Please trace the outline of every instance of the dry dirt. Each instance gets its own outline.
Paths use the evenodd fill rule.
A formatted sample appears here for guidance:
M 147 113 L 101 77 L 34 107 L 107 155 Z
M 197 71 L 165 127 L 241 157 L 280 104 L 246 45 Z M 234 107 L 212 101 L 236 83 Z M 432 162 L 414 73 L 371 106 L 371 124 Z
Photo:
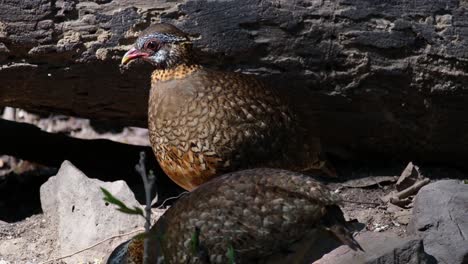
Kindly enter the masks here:
M 0 260 L 9 261 L 12 263 L 26 263 L 28 262 L 35 263 L 50 259 L 52 250 L 55 246 L 54 235 L 55 229 L 48 222 L 43 214 L 36 214 L 14 223 L 0 222 Z

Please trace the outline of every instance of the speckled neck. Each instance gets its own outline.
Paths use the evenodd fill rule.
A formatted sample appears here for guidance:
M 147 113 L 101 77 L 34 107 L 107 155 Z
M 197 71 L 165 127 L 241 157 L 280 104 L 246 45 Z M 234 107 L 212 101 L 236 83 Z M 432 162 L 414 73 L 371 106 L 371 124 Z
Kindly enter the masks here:
M 158 69 L 154 71 L 153 72 L 151 76 L 152 82 L 159 82 L 172 80 L 177 79 L 181 79 L 186 77 L 195 71 L 202 68 L 202 66 L 194 64 L 186 65 L 188 64 L 181 64 L 174 68 L 170 69 Z

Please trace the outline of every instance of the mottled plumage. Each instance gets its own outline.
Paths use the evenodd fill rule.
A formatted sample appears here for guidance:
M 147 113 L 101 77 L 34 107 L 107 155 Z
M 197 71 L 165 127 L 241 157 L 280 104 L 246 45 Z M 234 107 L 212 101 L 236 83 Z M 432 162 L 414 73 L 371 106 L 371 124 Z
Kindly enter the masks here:
M 191 44 L 185 33 L 168 24 L 158 24 L 145 31 L 136 43 L 136 47 L 127 53 L 122 61 L 125 63 L 134 58 L 141 58 L 153 64 L 156 68 L 151 77 L 151 87 L 148 110 L 150 138 L 155 154 L 162 168 L 169 177 L 185 189 L 190 190 L 220 174 L 248 168 L 263 167 L 281 168 L 297 171 L 321 170 L 328 174 L 333 174 L 334 170 L 329 168 L 321 157 L 321 149 L 317 139 L 311 137 L 309 131 L 304 129 L 288 98 L 281 97 L 275 89 L 269 88 L 252 76 L 235 73 L 211 70 L 197 64 L 192 60 Z
M 294 242 L 306 243 L 305 239 L 310 239 L 312 234 L 317 234 L 308 250 L 313 252 L 325 235 L 334 238 L 356 250 L 361 248 L 348 231 L 342 212 L 337 205 L 339 201 L 325 186 L 307 176 L 289 171 L 274 169 L 253 169 L 226 174 L 208 182 L 178 200 L 158 221 L 151 229 L 149 237 L 149 250 L 151 263 L 157 263 L 158 258 L 164 257 L 164 263 L 229 263 L 227 251 L 232 247 L 236 263 L 261 263 L 271 255 L 280 252 L 286 252 Z M 117 261 L 108 263 L 140 263 L 142 242 L 138 239 L 134 239 L 118 248 L 110 258 Z M 196 250 L 192 247 L 197 229 L 199 233 L 197 240 L 199 245 Z M 120 259 L 115 258 L 119 253 L 125 256 Z

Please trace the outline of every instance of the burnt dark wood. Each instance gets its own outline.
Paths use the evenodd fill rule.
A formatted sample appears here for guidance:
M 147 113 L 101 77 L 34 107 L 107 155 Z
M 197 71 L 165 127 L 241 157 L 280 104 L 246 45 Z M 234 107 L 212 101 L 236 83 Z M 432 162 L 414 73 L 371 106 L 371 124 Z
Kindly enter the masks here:
M 139 32 L 153 22 L 161 20 L 175 24 L 195 38 L 195 44 L 204 62 L 212 67 L 258 73 L 292 93 L 305 88 L 313 95 L 305 98 L 320 120 L 320 128 L 323 140 L 329 151 L 342 158 L 358 160 L 369 158 L 463 163 L 468 153 L 468 95 L 466 91 L 468 58 L 466 2 L 455 0 L 442 1 L 328 0 L 323 1 L 301 0 L 296 1 L 256 0 L 222 1 L 190 0 L 165 1 L 139 0 L 108 1 L 36 0 L 4 0 L 0 4 L 0 104 L 34 110 L 56 112 L 99 119 L 111 119 L 131 125 L 146 126 L 146 109 L 150 68 L 142 64 L 134 64 L 122 73 L 118 66 L 120 58 Z

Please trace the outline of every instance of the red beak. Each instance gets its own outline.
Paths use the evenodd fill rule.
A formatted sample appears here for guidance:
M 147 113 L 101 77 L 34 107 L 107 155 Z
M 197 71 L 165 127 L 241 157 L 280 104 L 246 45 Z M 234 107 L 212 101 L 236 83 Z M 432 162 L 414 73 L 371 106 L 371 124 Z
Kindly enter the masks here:
M 150 56 L 149 55 L 149 54 L 141 51 L 133 47 L 125 53 L 123 57 L 122 56 L 121 64 L 125 65 L 126 64 L 132 60 L 137 58 Z

